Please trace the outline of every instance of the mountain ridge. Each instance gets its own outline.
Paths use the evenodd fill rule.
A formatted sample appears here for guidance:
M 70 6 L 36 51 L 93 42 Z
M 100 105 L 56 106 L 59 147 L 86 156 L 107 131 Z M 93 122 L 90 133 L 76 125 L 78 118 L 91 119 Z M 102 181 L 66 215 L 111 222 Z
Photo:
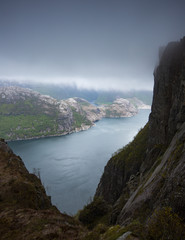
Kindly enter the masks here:
M 151 91 L 147 90 L 142 91 L 132 90 L 125 91 L 117 90 L 105 90 L 85 89 L 81 89 L 74 85 L 73 86 L 62 84 L 57 84 L 47 83 L 47 84 L 36 82 L 34 83 L 26 81 L 26 80 L 21 82 L 14 80 L 12 80 L 0 79 L 0 87 L 19 86 L 17 87 L 27 88 L 31 89 L 40 93 L 44 95 L 48 95 L 58 100 L 72 98 L 77 97 L 82 98 L 90 102 L 93 102 L 99 105 L 110 102 L 112 103 L 116 98 L 131 98 L 136 97 L 141 100 L 146 104 L 147 104 L 151 105 L 152 101 L 152 89 Z
M 86 130 L 95 124 L 94 123 L 104 117 L 129 117 L 137 114 L 139 107 L 143 107 L 148 108 L 148 105 L 142 104 L 144 103 L 135 98 L 130 100 L 122 99 L 116 99 L 113 103 L 108 105 L 106 104 L 99 106 L 94 106 L 87 101 L 81 98 L 71 98 L 64 100 L 57 100 L 47 95 L 43 95 L 35 91 L 29 89 L 12 86 L 10 87 L 0 87 L 0 135 L 7 140 L 16 140 L 37 138 L 49 136 L 57 136 L 64 135 L 79 131 Z

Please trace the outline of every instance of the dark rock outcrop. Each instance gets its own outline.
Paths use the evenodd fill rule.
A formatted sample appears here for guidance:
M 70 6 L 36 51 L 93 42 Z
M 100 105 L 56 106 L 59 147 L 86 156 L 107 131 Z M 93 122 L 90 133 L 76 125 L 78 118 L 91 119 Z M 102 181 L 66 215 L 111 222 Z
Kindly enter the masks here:
M 150 134 L 149 143 L 150 148 L 157 144 L 164 144 L 168 145 L 171 141 L 174 135 L 179 128 L 185 120 L 185 37 L 178 43 L 169 43 L 164 51 L 159 64 L 154 73 L 154 91 L 152 107 L 152 111 L 150 115 L 149 122 L 149 136 Z

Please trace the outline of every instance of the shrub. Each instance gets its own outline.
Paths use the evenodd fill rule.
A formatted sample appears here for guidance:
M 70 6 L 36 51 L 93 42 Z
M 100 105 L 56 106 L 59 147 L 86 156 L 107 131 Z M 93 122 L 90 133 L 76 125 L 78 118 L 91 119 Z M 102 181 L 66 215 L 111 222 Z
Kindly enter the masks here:
M 93 201 L 89 204 L 85 206 L 83 210 L 80 211 L 79 215 L 79 219 L 82 223 L 90 228 L 93 228 L 95 226 L 99 219 L 106 215 L 109 211 L 109 207 L 107 203 L 101 198 L 99 197 L 95 197 Z
M 178 217 L 178 215 L 174 213 L 170 207 L 165 207 L 161 209 L 156 211 L 155 211 L 150 220 L 147 228 L 147 232 L 146 239 L 153 240 L 178 240 L 185 239 L 185 225 L 182 220 Z

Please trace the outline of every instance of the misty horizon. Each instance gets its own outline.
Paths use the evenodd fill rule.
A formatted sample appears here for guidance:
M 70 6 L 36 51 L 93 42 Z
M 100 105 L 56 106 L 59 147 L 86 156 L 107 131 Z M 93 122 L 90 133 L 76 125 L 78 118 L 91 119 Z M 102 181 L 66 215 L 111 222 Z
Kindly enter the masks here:
M 154 69 L 158 63 L 159 48 L 172 41 L 179 41 L 185 34 L 184 24 L 185 20 L 184 10 L 185 8 L 185 2 L 179 1 L 148 1 L 144 0 L 136 1 L 95 1 L 83 0 L 75 1 L 71 0 L 67 1 L 52 1 L 47 0 L 43 1 L 24 1 L 20 0 L 14 1 L 6 0 L 2 0 L 0 4 L 0 30 L 1 34 L 0 43 L 0 79 L 25 82 L 62 84 L 71 86 L 75 86 L 81 89 L 109 90 L 109 89 L 126 91 L 131 90 L 153 90 L 153 73 Z
M 43 81 L 35 80 L 35 81 L 28 79 L 23 78 L 18 80 L 17 79 L 9 78 L 0 78 L 0 87 L 16 86 L 18 87 L 29 88 L 34 89 L 34 87 L 51 87 L 55 89 L 74 89 L 78 91 L 93 92 L 97 92 L 108 93 L 113 92 L 111 93 L 117 92 L 124 93 L 144 92 L 148 92 L 152 93 L 153 91 L 153 89 L 147 89 L 143 88 L 137 89 L 133 88 L 125 89 L 116 87 L 114 88 L 107 86 L 101 88 L 100 86 L 96 88 L 95 86 L 81 86 L 77 84 L 79 83 L 73 82 L 63 82 Z

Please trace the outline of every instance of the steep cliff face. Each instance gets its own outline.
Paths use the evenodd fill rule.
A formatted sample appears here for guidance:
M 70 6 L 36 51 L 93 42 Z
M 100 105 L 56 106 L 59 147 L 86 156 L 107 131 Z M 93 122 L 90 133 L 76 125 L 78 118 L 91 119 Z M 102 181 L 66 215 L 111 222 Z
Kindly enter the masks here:
M 46 194 L 40 180 L 33 174 L 29 174 L 20 157 L 16 156 L 4 141 L 0 140 L 0 216 L 0 235 L 2 240 L 7 239 L 26 239 L 30 240 L 37 239 L 72 239 L 70 240 L 78 239 L 80 240 L 85 232 L 80 224 L 71 217 L 60 213 L 55 207 L 51 205 L 50 199 Z
M 149 147 L 153 147 L 153 145 L 158 144 L 164 144 L 168 145 L 176 132 L 180 127 L 185 120 L 185 56 L 185 37 L 178 43 L 169 43 L 164 51 L 160 61 L 159 65 L 154 72 L 154 94 L 152 107 L 152 111 L 150 115 L 149 124 L 149 136 L 150 134 L 149 143 Z
M 161 57 L 159 66 L 155 69 L 154 74 L 154 91 L 152 107 L 152 111 L 149 118 L 149 129 L 148 150 L 146 159 L 142 165 L 141 171 L 144 172 L 151 167 L 154 162 L 157 155 L 160 155 L 161 150 L 164 151 L 170 143 L 176 132 L 180 128 L 182 124 L 185 120 L 185 37 L 179 42 L 173 42 L 168 44 L 163 53 Z
M 147 126 L 137 135 L 133 142 L 129 144 L 113 157 L 109 161 L 104 171 L 96 192 L 96 197 L 101 197 L 113 206 L 110 221 L 113 223 L 118 223 L 122 225 L 128 224 L 137 219 L 141 222 L 146 222 L 149 217 L 153 215 L 155 209 L 166 207 L 171 207 L 174 212 L 185 221 L 185 216 L 184 212 L 185 206 L 185 121 L 185 37 L 179 42 L 173 43 L 169 43 L 164 51 L 159 64 L 154 73 L 154 93 L 152 109 Z

